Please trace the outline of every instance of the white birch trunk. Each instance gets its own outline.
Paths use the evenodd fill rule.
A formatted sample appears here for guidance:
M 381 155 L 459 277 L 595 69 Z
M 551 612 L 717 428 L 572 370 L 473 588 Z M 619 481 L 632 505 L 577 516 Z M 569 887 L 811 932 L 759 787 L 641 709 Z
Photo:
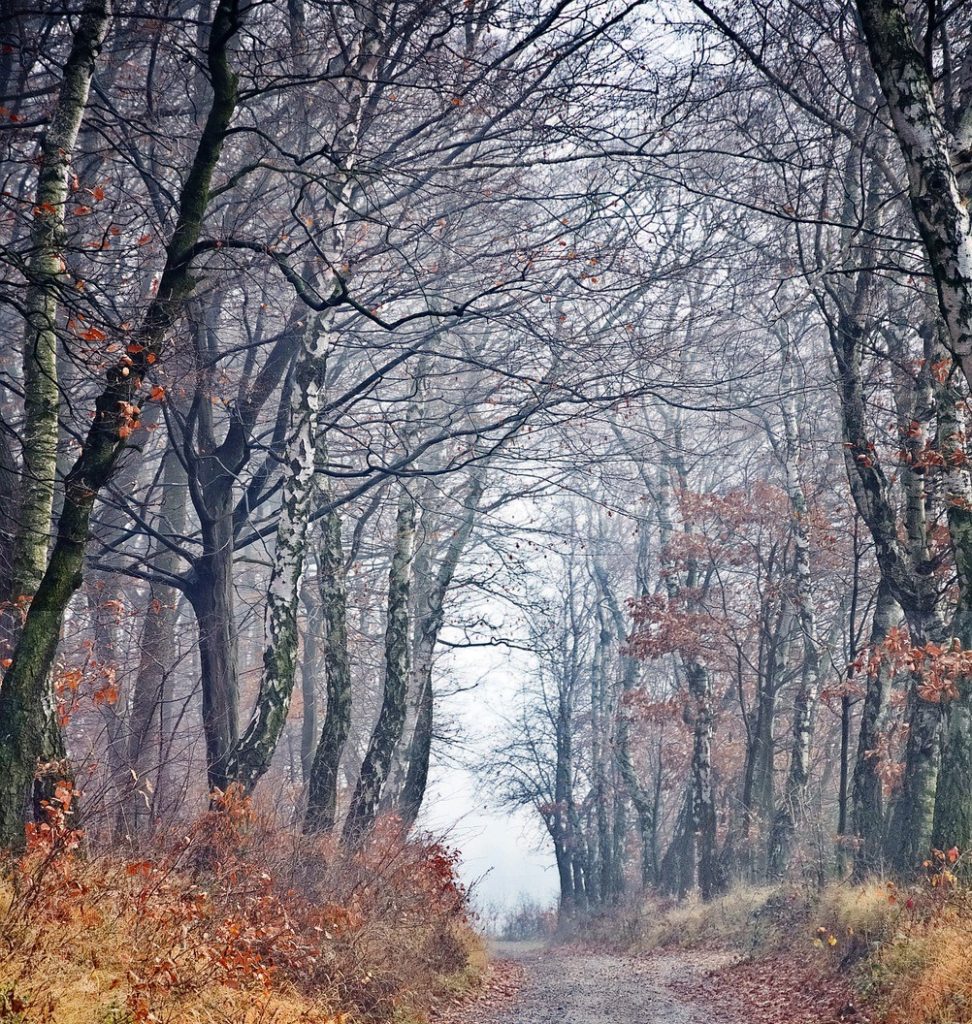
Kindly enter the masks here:
M 792 513 L 792 534 L 794 546 L 793 572 L 798 616 L 803 642 L 803 656 L 799 685 L 795 696 L 791 737 L 790 761 L 783 800 L 774 819 L 770 853 L 770 872 L 779 877 L 785 870 L 796 825 L 804 815 L 810 771 L 810 758 L 822 663 L 811 574 L 809 513 L 799 474 L 799 434 L 794 392 L 792 353 L 788 340 L 784 339 L 781 385 L 781 411 L 784 434 L 783 463 L 786 489 Z
M 45 570 L 51 526 L 57 455 L 59 395 L 57 359 L 59 292 L 65 279 L 64 228 L 70 166 L 87 103 L 91 82 L 110 19 L 110 0 L 101 0 L 84 9 L 65 68 L 56 106 L 39 149 L 39 175 L 31 233 L 25 302 L 27 318 L 23 352 L 24 393 L 23 462 L 20 493 L 19 526 L 13 545 L 11 596 L 34 595 Z
M 972 226 L 967 199 L 959 181 L 951 140 L 935 101 L 934 88 L 923 58 L 916 45 L 905 3 L 900 0 L 858 0 L 857 4 L 873 65 L 881 85 L 908 173 L 911 203 L 936 284 L 942 318 L 947 330 L 946 344 L 968 380 L 972 384 Z M 967 145 L 965 138 L 958 140 L 957 150 Z

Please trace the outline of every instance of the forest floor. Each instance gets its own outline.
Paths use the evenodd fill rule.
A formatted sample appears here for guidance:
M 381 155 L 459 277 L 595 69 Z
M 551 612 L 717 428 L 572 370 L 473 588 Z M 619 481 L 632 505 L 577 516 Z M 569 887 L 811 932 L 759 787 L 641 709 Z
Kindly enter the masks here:
M 730 953 L 714 951 L 665 951 L 644 955 L 626 956 L 571 947 L 544 946 L 536 943 L 505 943 L 495 946 L 491 979 L 476 1000 L 438 1015 L 435 1024 L 831 1024 L 867 1021 L 853 1006 L 844 987 L 807 974 L 790 958 L 743 960 Z

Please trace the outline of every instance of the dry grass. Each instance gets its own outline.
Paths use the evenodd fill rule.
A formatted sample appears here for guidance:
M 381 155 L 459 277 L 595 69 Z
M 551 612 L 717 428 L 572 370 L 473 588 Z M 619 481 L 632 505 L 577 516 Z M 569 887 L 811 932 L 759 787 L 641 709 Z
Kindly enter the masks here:
M 763 929 L 777 891 L 771 887 L 737 886 L 728 892 L 706 903 L 695 897 L 670 908 L 663 915 L 653 916 L 649 922 L 646 936 L 649 947 L 682 948 L 714 947 L 719 948 L 753 947 Z
M 962 888 L 935 889 L 921 884 L 900 892 L 890 885 L 870 887 L 871 910 L 845 914 L 840 921 L 848 942 L 854 942 L 855 930 L 865 951 L 855 971 L 859 989 L 866 995 L 878 1018 L 887 1024 L 972 1024 L 972 893 Z
M 813 942 L 816 947 L 826 946 L 845 958 L 848 951 L 867 953 L 877 949 L 899 927 L 909 896 L 901 894 L 894 884 L 877 880 L 860 884 L 832 883 L 824 888 L 812 905 L 809 920 L 815 927 Z
M 818 892 L 790 888 L 738 887 L 707 904 L 692 900 L 677 905 L 653 900 L 623 912 L 614 929 L 601 922 L 592 933 L 612 934 L 628 950 L 703 947 L 729 949 L 752 956 L 756 964 L 773 962 L 783 950 L 821 979 L 849 978 L 868 1005 L 869 1019 L 886 1024 L 972 1024 L 972 896 L 945 867 L 933 863 L 924 880 L 904 889 L 882 879 L 856 885 L 834 882 Z
M 780 890 L 771 887 L 739 886 L 707 903 L 695 897 L 679 902 L 651 897 L 640 900 L 604 917 L 585 922 L 573 929 L 578 937 L 597 945 L 635 952 L 644 952 L 661 948 L 750 948 L 757 944 L 773 912 L 773 902 Z
M 475 984 L 486 964 L 483 946 L 466 919 L 466 897 L 455 877 L 454 855 L 437 844 L 408 841 L 388 822 L 354 853 L 342 852 L 330 841 L 312 840 L 279 828 L 241 803 L 205 817 L 171 841 L 133 855 L 87 856 L 66 815 L 53 816 L 50 826 L 33 836 L 27 855 L 7 864 L 0 883 L 0 1024 L 355 1024 L 359 1022 L 420 1020 L 429 1003 Z
M 876 958 L 869 973 L 874 1001 L 881 1007 L 887 1024 L 966 1024 L 972 1020 L 972 955 L 970 949 L 972 929 L 967 922 L 960 925 L 937 926 L 927 929 L 922 935 L 914 932 L 893 939 Z

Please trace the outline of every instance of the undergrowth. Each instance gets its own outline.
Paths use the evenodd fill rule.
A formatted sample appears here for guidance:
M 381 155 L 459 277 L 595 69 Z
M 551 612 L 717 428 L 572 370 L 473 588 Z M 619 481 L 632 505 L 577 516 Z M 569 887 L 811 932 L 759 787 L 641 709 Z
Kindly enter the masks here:
M 303 836 L 256 812 L 246 800 L 231 798 L 178 833 L 158 839 L 136 855 L 86 852 L 83 835 L 72 826 L 72 789 L 64 783 L 46 810 L 47 821 L 29 830 L 26 853 L 5 863 L 0 880 L 0 1024 L 311 1024 L 421 1020 L 429 1002 L 475 985 L 486 961 L 482 945 L 467 920 L 467 895 L 456 879 L 454 853 L 439 844 L 406 839 L 394 821 L 385 821 L 353 851 L 342 850 L 332 839 Z

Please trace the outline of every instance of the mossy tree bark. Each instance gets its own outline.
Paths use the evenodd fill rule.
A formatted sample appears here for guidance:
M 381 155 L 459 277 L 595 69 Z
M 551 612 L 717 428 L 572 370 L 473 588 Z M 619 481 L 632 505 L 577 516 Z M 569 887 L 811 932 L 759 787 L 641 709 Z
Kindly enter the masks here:
M 343 835 L 346 842 L 356 842 L 369 831 L 375 820 L 384 786 L 388 779 L 395 751 L 402 737 L 407 713 L 406 705 L 410 667 L 411 641 L 409 622 L 409 597 L 412 580 L 412 566 L 414 554 L 416 509 L 412 495 L 402 486 L 396 518 L 395 545 L 389 572 L 388 605 L 385 640 L 383 696 L 378 718 L 367 749 L 344 826 Z
M 898 422 L 910 448 L 898 473 L 905 500 L 903 515 L 899 517 L 891 490 L 868 426 L 868 409 L 861 365 L 868 334 L 874 328 L 871 310 L 875 272 L 864 265 L 850 286 L 828 285 L 820 300 L 826 313 L 830 345 L 835 358 L 845 466 L 853 501 L 874 542 L 874 552 L 884 584 L 904 615 L 913 645 L 943 641 L 945 631 L 934 574 L 922 479 L 910 466 L 926 441 L 928 423 L 933 414 L 930 360 L 925 361 L 916 381 L 901 373 L 894 392 Z M 902 791 L 895 806 L 887 851 L 890 863 L 903 872 L 912 870 L 925 854 L 931 839 L 932 819 L 940 749 L 940 707 L 920 698 L 920 678 L 911 679 L 907 712 L 909 730 Z M 870 198 L 876 191 L 862 186 L 854 177 L 855 157 L 849 154 L 845 176 L 848 210 L 860 199 L 866 203 L 866 223 L 876 228 L 878 211 Z M 891 336 L 888 344 L 900 345 L 900 339 Z
M 10 575 L 1 597 L 10 603 L 0 615 L 0 639 L 13 661 L 0 683 L 0 845 L 20 842 L 24 821 L 30 816 L 35 775 L 68 776 L 50 673 L 53 650 L 60 632 L 60 613 L 50 617 L 44 607 L 51 591 L 44 595 L 26 642 L 37 628 L 53 632 L 46 646 L 23 651 L 19 606 L 25 597 L 35 601 L 44 581 L 52 523 L 58 444 L 60 400 L 57 363 L 59 294 L 66 266 L 64 259 L 64 224 L 70 166 L 83 118 L 96 65 L 110 21 L 110 0 L 95 0 L 82 12 L 68 55 L 52 117 L 42 137 L 38 157 L 39 173 L 30 239 L 25 302 L 26 324 L 22 355 L 24 399 L 22 458 L 16 519 L 8 551 Z
M 347 632 L 347 587 L 340 515 L 331 508 L 324 517 L 318 557 L 321 616 L 324 628 L 324 660 L 327 695 L 326 712 L 320 738 L 313 759 L 308 787 L 308 799 L 304 827 L 307 832 L 331 832 L 336 821 L 338 784 L 341 759 L 351 724 L 352 684 Z M 329 503 L 329 493 L 325 492 L 324 500 Z
M 290 435 L 285 452 L 282 493 L 271 575 L 267 595 L 263 668 L 258 696 L 247 728 L 228 755 L 226 777 L 249 793 L 268 769 L 286 721 L 296 678 L 298 639 L 298 605 L 305 560 L 308 524 L 315 477 L 318 421 L 325 384 L 326 359 L 330 338 L 320 315 L 307 326 L 295 371 L 290 412 Z
M 18 512 L 18 527 L 13 542 L 10 597 L 33 596 L 45 571 L 51 530 L 57 456 L 59 395 L 57 359 L 59 294 L 66 276 L 64 225 L 70 167 L 87 103 L 91 82 L 109 24 L 111 6 L 109 0 L 93 0 L 82 13 L 65 66 L 56 105 L 43 136 L 38 157 L 39 175 L 32 221 L 25 302 L 26 324 L 23 354 L 24 419 L 22 441 L 22 471 Z
M 297 617 L 319 440 L 318 421 L 325 393 L 327 357 L 333 344 L 326 310 L 309 320 L 304 330 L 292 387 L 281 503 L 265 617 L 265 641 L 260 689 L 247 727 L 227 758 L 226 777 L 250 792 L 267 771 L 285 725 L 296 680 L 298 637 Z M 335 266 L 342 261 L 359 147 L 377 72 L 377 54 L 382 41 L 377 13 L 365 6 L 353 5 L 360 35 L 344 70 L 349 89 L 334 117 L 338 126 L 331 156 L 339 162 L 329 181 L 331 192 L 322 211 L 315 211 L 318 228 L 330 227 L 327 243 Z M 305 21 L 302 4 L 289 7 L 291 37 L 299 54 L 304 52 Z M 321 296 L 334 291 L 336 282 L 332 271 L 317 274 L 314 291 Z M 298 58 L 303 73 L 310 72 L 303 57 Z

